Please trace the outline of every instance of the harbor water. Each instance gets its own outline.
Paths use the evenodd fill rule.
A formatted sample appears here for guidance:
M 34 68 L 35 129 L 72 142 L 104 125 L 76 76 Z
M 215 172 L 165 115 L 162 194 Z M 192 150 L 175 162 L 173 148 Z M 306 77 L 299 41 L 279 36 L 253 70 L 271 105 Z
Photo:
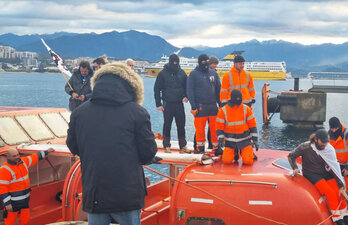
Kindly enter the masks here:
M 59 107 L 68 108 L 68 100 L 69 96 L 64 92 L 65 81 L 62 75 L 49 73 L 0 73 L 0 106 L 54 107 Z M 279 113 L 274 115 L 269 125 L 264 125 L 262 119 L 261 89 L 266 82 L 270 84 L 270 89 L 275 92 L 279 92 L 292 89 L 294 84 L 293 79 L 281 81 L 254 81 L 256 92 L 256 103 L 254 106 L 254 113 L 256 117 L 259 136 L 260 149 L 273 149 L 292 150 L 300 143 L 307 140 L 309 135 L 315 130 L 312 129 L 297 129 L 282 122 L 279 117 Z M 157 111 L 155 104 L 153 90 L 155 79 L 153 78 L 143 77 L 145 92 L 145 98 L 143 106 L 150 113 L 153 133 L 162 133 L 163 117 L 162 112 Z M 339 118 L 343 124 L 348 126 L 348 117 L 346 111 L 347 108 L 346 103 L 347 94 L 335 94 L 327 94 L 327 99 L 326 120 L 323 127 L 328 128 L 328 121 L 330 117 L 335 116 Z M 185 103 L 186 121 L 186 137 L 188 141 L 193 141 L 194 130 L 193 117 L 190 113 L 190 105 Z M 300 89 L 305 90 L 312 86 L 311 82 L 307 79 L 300 79 Z M 176 128 L 174 120 L 171 132 L 172 140 L 177 140 Z M 151 175 L 150 175 L 150 180 L 154 181 L 158 179 Z M 328 81 L 325 84 L 329 83 L 333 81 Z M 165 169 L 159 168 L 165 172 Z

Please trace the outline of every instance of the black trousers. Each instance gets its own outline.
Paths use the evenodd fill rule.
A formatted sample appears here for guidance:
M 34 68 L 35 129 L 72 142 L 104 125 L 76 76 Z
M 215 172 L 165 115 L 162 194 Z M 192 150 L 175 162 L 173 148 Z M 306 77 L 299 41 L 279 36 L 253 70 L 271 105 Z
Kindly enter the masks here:
M 163 146 L 166 147 L 170 147 L 170 134 L 173 118 L 175 118 L 175 122 L 177 127 L 178 138 L 179 142 L 179 147 L 181 148 L 185 146 L 187 144 L 185 136 L 185 115 L 184 106 L 182 102 L 164 102 L 164 109 L 163 114 L 164 118 L 163 131 Z

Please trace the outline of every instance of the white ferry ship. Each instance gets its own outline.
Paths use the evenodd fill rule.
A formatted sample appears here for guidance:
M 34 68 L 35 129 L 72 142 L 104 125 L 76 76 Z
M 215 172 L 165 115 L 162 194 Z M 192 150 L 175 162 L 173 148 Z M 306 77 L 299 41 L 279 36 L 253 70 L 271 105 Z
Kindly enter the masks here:
M 254 80 L 286 80 L 286 64 L 283 60 L 283 62 L 245 62 L 245 69 L 251 73 Z M 240 55 L 243 51 L 235 51 L 225 57 L 220 61 L 218 65 L 217 70 L 218 75 L 222 78 L 222 77 L 227 71 L 233 67 L 233 60 L 236 55 Z M 163 67 L 169 60 L 169 56 L 163 56 L 160 61 L 149 65 L 145 69 L 151 77 L 156 77 Z M 180 57 L 180 64 L 181 68 L 185 71 L 188 76 L 192 70 L 196 67 L 198 63 L 197 58 L 192 58 Z

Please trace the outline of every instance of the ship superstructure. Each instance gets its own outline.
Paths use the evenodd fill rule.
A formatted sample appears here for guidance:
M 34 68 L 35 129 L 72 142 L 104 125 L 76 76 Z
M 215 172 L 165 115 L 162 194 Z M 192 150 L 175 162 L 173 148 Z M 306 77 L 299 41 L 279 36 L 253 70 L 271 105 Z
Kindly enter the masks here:
M 251 61 L 253 62 L 245 62 L 245 70 L 249 71 L 252 75 L 254 80 L 286 80 L 286 64 L 284 61 L 280 62 L 257 62 Z M 219 62 L 217 69 L 217 74 L 221 77 L 229 70 L 233 67 L 233 60 L 236 55 L 241 55 L 243 51 L 234 51 Z M 160 61 L 149 65 L 145 69 L 151 77 L 156 77 L 163 67 L 169 60 L 169 56 L 162 56 Z M 185 71 L 187 75 L 199 64 L 196 58 L 192 58 L 180 57 L 180 64 L 181 68 Z

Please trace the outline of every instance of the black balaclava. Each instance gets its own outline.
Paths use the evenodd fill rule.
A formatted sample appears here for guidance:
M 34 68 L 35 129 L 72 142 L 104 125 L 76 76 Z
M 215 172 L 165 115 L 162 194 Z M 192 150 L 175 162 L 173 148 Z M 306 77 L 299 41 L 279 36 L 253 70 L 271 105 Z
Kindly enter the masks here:
M 170 70 L 174 71 L 178 71 L 179 67 L 179 57 L 175 54 L 171 54 L 169 58 L 169 61 L 168 66 Z M 177 62 L 177 64 L 174 64 L 174 62 Z
M 334 139 L 335 141 L 342 133 L 342 127 L 341 123 L 337 117 L 332 117 L 331 119 L 330 117 L 329 123 L 330 129 L 333 128 L 339 128 L 334 132 L 330 131 L 331 135 Z
M 198 57 L 198 62 L 200 69 L 204 72 L 208 72 L 209 70 L 209 61 L 208 63 L 209 57 L 205 54 L 203 54 Z M 202 61 L 206 61 L 205 62 L 203 65 Z
M 237 89 L 235 89 L 231 92 L 230 96 L 230 100 L 228 101 L 228 105 L 231 107 L 235 106 L 239 106 L 242 102 L 242 93 Z

